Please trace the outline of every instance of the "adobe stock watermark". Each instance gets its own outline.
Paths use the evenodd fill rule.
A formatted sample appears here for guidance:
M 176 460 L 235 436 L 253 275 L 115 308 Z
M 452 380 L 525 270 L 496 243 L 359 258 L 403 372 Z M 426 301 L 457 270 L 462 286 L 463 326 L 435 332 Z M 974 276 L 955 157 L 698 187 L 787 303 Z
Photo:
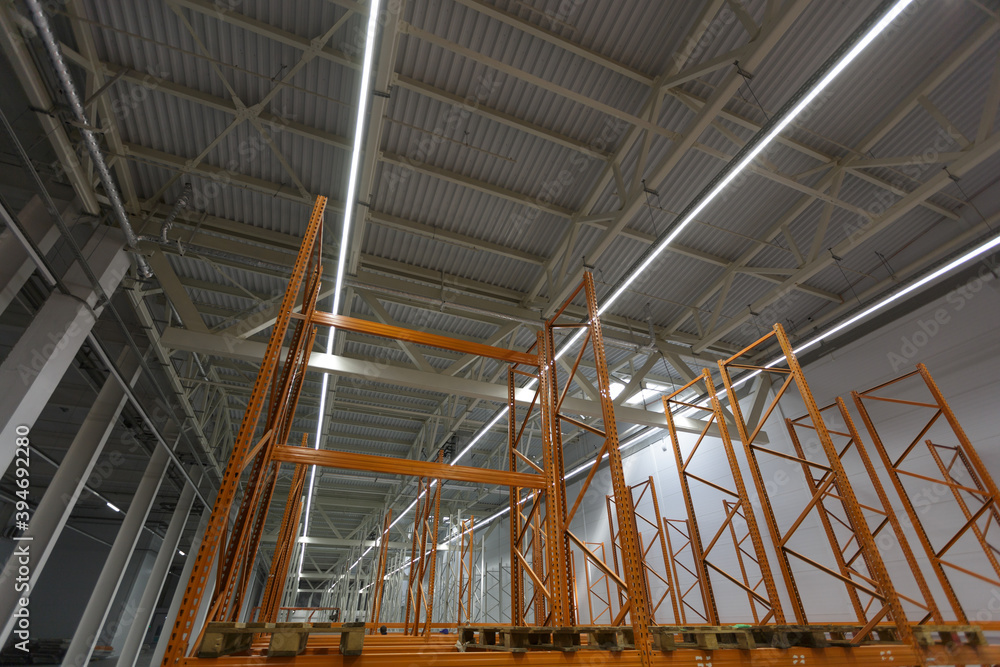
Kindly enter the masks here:
M 502 84 L 492 72 L 478 77 L 472 89 L 463 99 L 462 103 L 448 106 L 444 111 L 431 131 L 412 143 L 402 161 L 403 165 L 397 165 L 384 176 L 388 192 L 390 196 L 406 183 L 416 170 L 427 163 L 445 141 L 449 141 L 449 135 L 469 118 L 474 111 L 484 104 Z
M 220 169 L 214 169 L 208 174 L 198 174 L 201 182 L 193 184 L 191 207 L 204 211 L 210 202 L 219 196 L 223 188 L 232 186 L 233 182 L 240 179 L 243 175 L 242 169 L 255 162 L 266 149 L 270 149 L 269 143 L 262 134 L 256 134 L 241 140 L 235 149 L 231 151 L 228 159 Z M 257 120 L 263 131 L 267 132 L 271 138 L 287 130 L 288 124 L 296 119 L 289 110 L 286 103 L 282 101 L 282 106 L 267 120 Z
M 945 299 L 945 304 L 926 316 L 917 320 L 915 330 L 909 334 L 900 336 L 900 344 L 897 349 L 887 352 L 887 361 L 894 371 L 911 366 L 927 345 L 951 323 L 955 314 L 965 309 L 976 297 L 987 284 L 996 290 L 1000 288 L 997 278 L 998 261 L 994 258 L 988 258 L 979 263 L 977 274 L 948 293 Z
M 604 121 L 596 137 L 587 144 L 592 153 L 588 154 L 578 152 L 570 156 L 567 166 L 541 184 L 538 193 L 533 199 L 537 206 L 525 207 L 511 215 L 511 221 L 519 227 L 535 222 L 544 211 L 544 207 L 557 205 L 557 200 L 596 162 L 602 162 L 595 154 L 607 153 L 615 148 L 620 138 L 631 127 L 629 123 L 619 118 L 608 117 Z M 622 192 L 621 197 L 625 196 Z

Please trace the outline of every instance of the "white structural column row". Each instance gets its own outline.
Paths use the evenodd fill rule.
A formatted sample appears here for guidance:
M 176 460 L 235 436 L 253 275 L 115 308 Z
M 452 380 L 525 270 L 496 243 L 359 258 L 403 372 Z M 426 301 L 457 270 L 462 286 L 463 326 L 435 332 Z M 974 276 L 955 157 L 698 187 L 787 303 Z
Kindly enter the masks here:
M 126 401 L 125 393 L 115 378 L 109 377 L 104 384 L 31 518 L 29 528 L 23 535 L 31 541 L 31 571 L 29 587 L 33 589 L 48 560 L 57 541 L 101 454 Z M 13 615 L 19 596 L 12 585 L 0 586 L 0 618 L 8 619 L 0 634 L 0 645 L 6 643 L 13 626 Z M 138 361 L 127 351 L 117 362 L 124 377 L 133 385 L 139 374 Z M 0 581 L 12 581 L 17 572 L 16 559 L 10 558 L 4 568 Z
M 184 528 L 187 523 L 194 500 L 194 488 L 189 484 L 184 487 L 171 519 L 131 622 L 126 639 L 118 657 L 117 667 L 134 667 L 157 602 L 164 586 L 170 565 L 177 554 L 180 540 Z M 201 476 L 196 466 L 190 470 L 193 479 L 198 480 Z M 186 582 L 179 582 L 179 586 L 183 587 Z
M 64 666 L 82 667 L 88 664 L 98 638 L 151 508 L 156 498 L 170 462 L 169 454 L 164 447 L 155 447 L 108 556 L 63 661 Z
M 63 279 L 70 294 L 54 292 L 46 300 L 0 367 L 0 384 L 4 389 L 0 399 L 0 442 L 13 443 L 17 426 L 32 426 L 49 400 L 93 326 L 102 309 L 98 304 L 98 298 L 79 262 L 74 262 Z M 100 227 L 82 250 L 105 293 L 111 294 L 126 274 L 130 265 L 120 232 L 109 227 Z M 8 468 L 14 456 L 14 447 L 1 447 L 0 452 L 0 473 Z
M 179 577 L 166 617 L 168 622 L 177 617 L 193 568 L 195 559 L 188 557 Z M 165 625 L 156 645 L 150 664 L 154 667 L 162 663 L 168 641 L 171 635 L 169 626 Z M 211 507 L 205 507 L 202 511 L 198 527 L 190 547 L 190 553 L 196 553 L 204 534 L 211 512 Z M 197 628 L 202 623 L 207 612 L 207 602 L 203 601 L 202 607 L 205 609 L 199 611 Z M 213 566 L 207 588 L 211 589 L 214 585 L 214 576 L 217 569 Z

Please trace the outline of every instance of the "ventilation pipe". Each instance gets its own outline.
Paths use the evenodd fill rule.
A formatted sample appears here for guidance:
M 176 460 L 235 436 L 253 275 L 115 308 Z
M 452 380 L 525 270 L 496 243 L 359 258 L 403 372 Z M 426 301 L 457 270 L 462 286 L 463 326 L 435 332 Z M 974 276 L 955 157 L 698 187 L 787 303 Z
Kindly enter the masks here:
M 191 201 L 193 189 L 191 183 L 186 183 L 179 197 L 175 201 L 174 205 L 161 224 L 160 232 L 158 236 L 148 235 L 140 235 L 137 240 L 166 245 L 169 243 L 168 237 L 168 233 L 177 217 L 182 210 L 188 207 Z M 181 244 L 178 240 L 178 248 Z
M 125 236 L 128 249 L 132 252 L 136 259 L 139 275 L 145 279 L 153 275 L 149 265 L 136 247 L 137 237 L 130 223 L 118 190 L 87 118 L 78 92 L 68 70 L 41 4 L 38 0 L 26 0 L 34 24 L 49 56 L 83 138 L 89 154 L 112 207 L 115 216 Z
M 160 233 L 159 242 L 163 244 L 168 243 L 167 235 L 175 220 L 180 211 L 190 205 L 193 189 L 191 183 L 186 183 L 181 194 L 176 201 L 172 209 L 162 223 Z

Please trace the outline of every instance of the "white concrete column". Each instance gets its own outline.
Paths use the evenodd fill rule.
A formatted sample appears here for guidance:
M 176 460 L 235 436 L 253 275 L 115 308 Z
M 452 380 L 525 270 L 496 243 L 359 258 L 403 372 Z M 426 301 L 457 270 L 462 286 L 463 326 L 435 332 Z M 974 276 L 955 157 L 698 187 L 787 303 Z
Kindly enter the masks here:
M 211 513 L 211 507 L 206 507 L 202 511 L 197 530 L 190 546 L 187 558 L 181 573 L 168 610 L 163 628 L 159 637 L 150 663 L 151 667 L 157 667 L 162 663 L 166 647 L 170 637 L 174 620 L 177 616 L 192 572 L 195 560 L 193 556 L 197 551 L 203 538 Z M 213 573 L 216 568 L 212 568 Z
M 33 589 L 50 556 L 67 521 L 115 425 L 127 399 L 123 390 L 114 377 L 108 377 L 88 414 L 73 440 L 30 520 L 29 528 L 24 534 L 30 542 L 31 573 L 29 581 L 29 590 Z M 13 613 L 20 595 L 10 583 L 16 575 L 18 566 L 15 558 L 9 558 L 0 577 L 0 618 L 7 619 L 0 633 L 0 647 L 6 643 L 13 626 Z M 139 376 L 138 360 L 127 350 L 116 363 L 126 379 L 133 385 Z
M 103 626 L 141 532 L 171 460 L 165 448 L 156 447 L 149 461 L 92 593 L 63 662 L 63 666 L 82 667 L 88 664 L 99 634 Z
M 9 225 L 0 235 L 0 313 L 4 312 L 36 268 L 20 240 L 10 227 L 10 222 L 4 221 Z M 47 253 L 52 247 L 60 234 L 59 230 L 41 198 L 36 194 L 17 214 L 18 221 L 42 253 Z M 78 209 L 77 205 L 70 205 L 62 213 L 64 220 L 75 218 Z M 4 218 L 8 213 L 4 209 Z
M 100 308 L 95 308 L 98 299 L 78 262 L 74 262 L 63 279 L 72 296 L 56 292 L 50 295 L 0 367 L 0 443 L 0 471 L 6 471 L 14 457 L 15 428 L 22 425 L 32 426 L 51 396 L 95 323 L 93 309 L 100 315 Z M 83 249 L 89 265 L 107 294 L 112 294 L 128 271 L 129 261 L 118 230 L 103 226 L 97 230 Z
M 187 523 L 194 498 L 194 488 L 188 483 L 182 491 L 169 524 L 147 582 L 135 611 L 127 636 L 119 654 L 117 667 L 134 667 L 156 605 L 165 583 L 169 568 L 177 552 L 179 543 L 184 527 Z M 197 481 L 200 477 L 195 469 L 191 469 L 192 477 Z

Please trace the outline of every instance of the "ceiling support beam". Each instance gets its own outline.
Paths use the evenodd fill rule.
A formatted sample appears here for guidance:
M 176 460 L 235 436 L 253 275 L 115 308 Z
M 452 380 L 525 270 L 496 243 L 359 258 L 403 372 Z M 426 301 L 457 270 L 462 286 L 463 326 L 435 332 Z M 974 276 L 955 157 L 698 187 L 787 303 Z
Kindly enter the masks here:
M 307 51 L 314 47 L 314 40 L 284 30 L 227 8 L 227 6 L 208 0 L 171 0 L 172 3 L 190 10 L 238 27 L 303 51 Z M 322 46 L 316 56 L 352 69 L 360 71 L 362 65 L 358 59 L 328 46 Z
M 464 112 L 473 113 L 495 122 L 578 152 L 593 158 L 604 160 L 608 159 L 608 153 L 599 149 L 587 142 L 572 138 L 536 124 L 487 106 L 474 97 L 457 95 L 405 76 L 394 74 L 393 79 L 395 86 L 461 109 Z
M 824 254 L 798 270 L 779 285 L 757 300 L 722 326 L 706 334 L 701 341 L 692 347 L 696 354 L 729 334 L 753 316 L 753 312 L 760 312 L 778 300 L 791 284 L 798 284 L 834 263 L 834 256 L 843 256 L 890 225 L 917 206 L 920 201 L 932 195 L 952 182 L 951 176 L 960 177 L 1000 150 L 1000 133 L 996 133 L 981 142 L 975 144 L 963 153 L 962 157 L 950 163 L 947 171 L 941 170 L 910 194 L 889 207 L 885 213 L 832 248 L 829 255 Z
M 100 68 L 108 77 L 119 77 L 130 84 L 163 93 L 235 116 L 241 114 L 240 110 L 232 100 L 220 97 L 182 85 L 150 73 L 140 72 L 129 67 L 101 61 Z M 317 142 L 344 150 L 350 150 L 350 143 L 345 137 L 297 122 L 278 114 L 262 110 L 258 115 L 259 120 L 266 125 L 273 135 L 285 131 Z
M 1000 29 L 1000 21 L 993 20 L 985 24 L 956 49 L 901 102 L 880 121 L 856 147 L 852 153 L 839 161 L 837 168 L 828 172 L 813 188 L 824 191 L 831 187 L 839 173 L 866 154 L 919 104 L 919 97 L 928 95 L 950 76 L 987 41 Z M 792 222 L 808 208 L 814 200 L 810 197 L 802 197 L 777 220 L 760 240 L 749 248 L 727 269 L 727 273 L 736 270 L 752 261 L 781 231 L 783 226 Z M 716 292 L 725 276 L 720 276 L 715 282 L 705 289 L 691 306 L 699 308 Z M 669 329 L 675 331 L 682 321 L 673 324 Z M 859 175 L 863 172 L 857 171 L 850 174 Z
M 32 108 L 40 110 L 35 115 L 45 135 L 49 140 L 62 169 L 81 202 L 83 210 L 92 215 L 100 214 L 100 207 L 91 182 L 77 156 L 75 148 L 60 120 L 54 115 L 47 113 L 54 105 L 44 80 L 36 68 L 32 57 L 23 39 L 14 15 L 16 11 L 13 5 L 5 3 L 0 5 L 0 44 Z
M 483 251 L 540 266 L 544 264 L 546 258 L 469 236 L 439 228 L 432 225 L 413 221 L 373 210 L 368 213 L 367 218 L 368 222 L 382 226 L 399 230 L 475 251 Z
M 304 195 L 295 187 L 241 174 L 232 170 L 202 162 L 194 166 L 189 159 L 125 141 L 122 146 L 124 153 L 117 156 L 170 169 L 180 174 L 191 174 L 219 185 L 250 190 L 270 196 L 274 196 L 305 205 L 311 205 L 313 201 L 312 195 Z M 342 204 L 334 203 L 337 207 L 342 209 Z
M 641 116 L 637 116 L 537 76 L 531 74 L 523 70 L 446 39 L 408 23 L 401 22 L 401 31 L 420 40 L 459 55 L 535 86 L 543 90 L 548 90 L 579 104 L 670 139 L 676 138 L 677 134 Z
M 535 196 L 518 192 L 448 170 L 391 153 L 383 153 L 381 157 L 382 162 L 404 170 L 409 170 L 434 177 L 441 180 L 468 188 L 524 206 L 532 208 L 544 213 L 549 213 L 569 219 L 573 214 L 573 210 L 547 202 Z
M 481 0 L 456 0 L 457 3 L 532 36 L 554 45 L 577 56 L 646 85 L 651 85 L 653 81 L 652 77 L 616 61 L 604 55 L 580 45 L 556 33 L 536 25 L 522 18 L 499 9 Z
M 314 352 L 309 361 L 309 370 L 435 392 L 444 395 L 455 395 L 483 399 L 503 406 L 507 401 L 507 387 L 491 383 L 391 366 L 374 367 L 370 362 L 337 355 Z M 185 350 L 218 357 L 239 359 L 259 363 L 263 356 L 265 344 L 212 334 L 198 333 L 182 329 L 167 328 L 159 340 L 166 349 Z M 634 408 L 620 408 L 616 412 L 620 422 L 649 426 L 666 427 L 666 421 L 662 411 L 650 411 Z M 600 403 L 567 397 L 564 402 L 565 410 L 569 413 L 595 417 L 601 417 Z M 679 430 L 697 434 L 702 433 L 703 423 L 689 418 L 678 417 L 674 419 Z M 529 405 L 533 400 L 534 392 L 517 388 L 514 399 L 521 405 Z

